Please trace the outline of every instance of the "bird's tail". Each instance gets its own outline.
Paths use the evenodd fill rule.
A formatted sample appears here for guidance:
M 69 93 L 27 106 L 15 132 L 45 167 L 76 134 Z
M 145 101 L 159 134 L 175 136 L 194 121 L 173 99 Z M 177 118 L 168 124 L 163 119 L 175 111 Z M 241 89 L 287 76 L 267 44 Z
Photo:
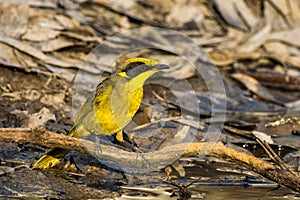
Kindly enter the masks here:
M 68 154 L 69 150 L 64 149 L 60 148 L 52 148 L 46 153 L 37 161 L 35 163 L 33 166 L 33 169 L 44 169 L 55 166 L 55 165 L 59 164 L 60 160 L 66 156 Z M 72 137 L 78 137 L 78 135 L 76 129 L 77 128 L 72 128 L 68 135 Z
M 54 167 L 55 165 L 59 164 L 60 160 L 66 156 L 68 154 L 69 150 L 67 150 L 59 148 L 55 148 L 51 149 L 45 154 L 33 165 L 33 169 L 46 169 L 50 167 Z

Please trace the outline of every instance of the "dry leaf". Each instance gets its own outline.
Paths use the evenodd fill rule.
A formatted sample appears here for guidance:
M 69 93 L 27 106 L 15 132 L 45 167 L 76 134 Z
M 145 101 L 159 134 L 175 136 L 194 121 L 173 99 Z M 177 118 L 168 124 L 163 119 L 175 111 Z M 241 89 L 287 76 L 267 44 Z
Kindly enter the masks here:
M 252 133 L 255 137 L 261 139 L 259 140 L 264 141 L 268 143 L 269 144 L 274 144 L 273 140 L 272 140 L 271 136 L 270 136 L 265 133 L 257 131 L 252 131 Z
M 290 9 L 291 15 L 288 14 L 287 17 L 291 20 L 289 20 L 293 25 L 297 24 L 300 20 L 300 8 L 299 1 L 292 0 L 288 0 L 288 2 L 290 5 Z
M 80 26 L 80 22 L 73 18 L 70 18 L 64 15 L 56 15 L 55 18 L 56 21 L 67 30 L 75 29 Z
M 271 30 L 271 26 L 267 24 L 266 26 L 261 29 L 259 29 L 259 31 L 251 36 L 242 46 L 238 47 L 238 52 L 247 53 L 255 51 L 257 49 L 266 41 Z
M 66 104 L 64 100 L 65 96 L 64 92 L 60 92 L 62 93 L 50 94 L 46 94 L 41 97 L 40 102 L 44 104 L 45 105 L 49 105 L 49 102 L 51 102 L 51 106 L 53 106 L 56 110 L 60 110 L 65 108 L 66 106 Z
M 268 89 L 263 86 L 255 79 L 250 76 L 240 73 L 236 73 L 232 74 L 232 77 L 240 82 L 249 90 L 260 97 L 266 100 L 278 103 L 276 99 L 274 97 L 268 90 Z
M 264 7 L 263 13 L 265 17 L 264 18 L 267 23 L 271 25 L 273 30 L 277 30 L 288 29 L 289 27 L 289 26 L 284 18 L 278 11 L 278 9 L 274 8 L 274 6 L 269 2 L 271 1 L 263 1 L 264 5 L 263 7 Z
M 19 38 L 20 36 L 26 32 L 28 20 L 28 12 L 29 8 L 27 4 L 18 2 L 19 3 L 15 4 L 15 1 L 1 1 L 0 4 L 0 34 L 11 37 Z
M 51 40 L 49 40 L 42 44 L 41 48 L 43 52 L 49 52 L 58 50 L 63 48 L 68 47 L 75 45 L 75 43 L 67 40 L 63 38 L 59 37 L 58 38 Z
M 33 27 L 29 29 L 28 29 L 26 33 L 22 37 L 23 40 L 27 40 L 35 42 L 45 41 L 56 38 L 60 33 L 60 31 L 54 30 L 49 28 L 37 27 Z
M 64 68 L 48 65 L 45 66 L 47 70 L 48 70 L 56 76 L 61 77 L 70 82 L 73 80 L 76 74 L 76 71 L 74 70 L 72 70 Z
M 178 173 L 180 177 L 185 177 L 186 175 L 185 168 L 184 170 L 183 164 L 179 163 L 179 161 L 178 161 L 174 163 L 173 162 L 172 166 Z
M 195 67 L 191 64 L 182 58 L 178 56 L 170 55 L 155 55 L 151 57 L 153 58 L 153 59 L 158 61 L 159 63 L 163 63 L 169 66 L 172 66 L 172 69 L 167 73 L 161 75 L 165 77 L 170 77 L 178 79 L 184 79 L 192 77 L 195 73 Z
M 8 66 L 21 67 L 21 66 L 20 62 L 16 58 L 14 54 L 14 49 L 10 46 L 7 45 L 0 42 L 0 63 L 3 65 Z
M 0 175 L 7 174 L 15 172 L 15 168 L 4 166 L 0 166 Z
M 295 46 L 300 47 L 300 38 L 299 36 L 300 26 L 298 26 L 294 28 L 289 30 L 277 32 L 270 33 L 269 38 L 268 36 L 268 41 L 281 41 Z
M 44 107 L 37 113 L 35 113 L 29 116 L 28 119 L 26 119 L 22 125 L 22 127 L 31 128 L 35 128 L 39 126 L 41 126 L 45 127 L 46 124 L 49 120 L 56 121 L 55 115 L 48 109 Z
M 194 7 L 190 5 L 182 5 L 178 4 L 174 6 L 173 6 L 170 12 L 166 17 L 166 23 L 171 24 L 173 28 L 174 27 L 183 27 L 185 24 L 194 22 L 197 26 L 197 28 L 201 28 L 203 23 L 204 17 L 200 11 L 198 7 Z
M 264 49 L 265 47 L 266 51 L 272 54 L 275 54 L 279 56 L 284 60 L 289 56 L 289 51 L 288 46 L 280 42 L 266 42 L 264 45 Z
M 62 32 L 61 35 L 74 39 L 80 40 L 86 42 L 99 42 L 99 44 L 102 40 L 102 39 L 96 36 L 90 36 L 82 34 L 78 34 L 73 32 Z
M 73 66 L 69 63 L 64 62 L 46 55 L 47 54 L 45 54 L 39 50 L 25 43 L 15 39 L 2 36 L 0 36 L 0 42 L 7 44 L 27 54 L 39 59 L 44 62 L 48 64 L 51 64 L 62 67 L 71 67 Z M 79 67 L 81 66 L 76 66 Z
M 38 65 L 38 64 L 34 58 L 30 56 L 15 49 L 14 51 L 15 57 L 20 63 L 21 64 L 21 68 L 28 72 L 30 72 L 33 68 L 37 69 L 34 71 L 38 71 L 39 70 Z
M 213 0 L 212 2 L 216 7 L 222 16 L 228 24 L 240 29 L 245 30 L 254 29 L 258 23 L 258 19 L 253 15 L 251 11 L 247 6 L 244 1 L 238 0 L 229 0 L 225 1 L 219 0 Z
M 271 0 L 269 1 L 278 13 L 278 15 L 282 16 L 282 17 L 286 22 L 289 25 L 297 25 L 300 19 L 300 8 L 299 1 L 291 0 Z
M 46 1 L 34 0 L 30 0 L 25 2 L 28 3 L 30 6 L 38 8 L 44 8 L 57 9 L 57 2 L 53 1 Z
M 298 56 L 289 56 L 286 60 L 286 62 L 294 66 L 295 67 L 296 67 L 300 68 L 300 57 Z

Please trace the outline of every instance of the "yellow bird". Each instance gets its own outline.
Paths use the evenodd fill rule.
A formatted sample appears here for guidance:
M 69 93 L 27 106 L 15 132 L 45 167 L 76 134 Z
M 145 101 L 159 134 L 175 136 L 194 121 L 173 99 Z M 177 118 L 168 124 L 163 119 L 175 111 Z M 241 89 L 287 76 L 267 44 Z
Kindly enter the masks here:
M 170 68 L 166 65 L 160 64 L 156 61 L 144 58 L 130 58 L 123 63 L 113 74 L 98 85 L 94 93 L 86 102 L 82 107 L 79 112 L 72 128 L 67 135 L 79 138 L 87 136 L 91 134 L 100 134 L 111 135 L 116 133 L 116 139 L 121 142 L 123 141 L 122 129 L 128 124 L 137 111 L 141 103 L 143 95 L 143 85 L 147 79 L 160 70 Z M 65 157 L 69 151 L 61 148 L 53 148 L 44 155 L 34 164 L 33 168 L 45 169 L 57 165 L 61 159 Z

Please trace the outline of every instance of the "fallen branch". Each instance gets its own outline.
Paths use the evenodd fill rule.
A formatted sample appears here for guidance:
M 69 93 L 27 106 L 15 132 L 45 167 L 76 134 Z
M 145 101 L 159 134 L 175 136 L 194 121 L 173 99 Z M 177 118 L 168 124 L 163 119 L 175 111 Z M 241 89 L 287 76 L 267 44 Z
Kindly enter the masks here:
M 30 128 L 0 128 L 0 142 L 30 142 L 34 144 L 50 147 L 58 147 L 76 151 L 83 153 L 89 153 L 100 159 L 105 163 L 118 169 L 128 172 L 147 172 L 147 171 L 164 167 L 183 156 L 189 156 L 206 155 L 221 158 L 233 162 L 249 169 L 263 176 L 268 179 L 285 186 L 295 191 L 300 192 L 300 180 L 293 175 L 289 171 L 284 171 L 273 165 L 263 160 L 227 147 L 220 142 L 195 143 L 171 145 L 153 152 L 144 153 L 140 156 L 134 152 L 129 152 L 112 146 L 100 144 L 85 140 L 69 137 L 68 136 L 47 131 L 43 128 L 32 129 Z

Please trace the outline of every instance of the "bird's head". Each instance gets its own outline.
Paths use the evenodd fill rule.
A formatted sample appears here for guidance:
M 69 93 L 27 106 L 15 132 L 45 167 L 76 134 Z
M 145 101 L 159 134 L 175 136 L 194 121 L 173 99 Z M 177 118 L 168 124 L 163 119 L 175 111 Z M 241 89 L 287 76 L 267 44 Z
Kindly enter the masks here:
M 117 73 L 118 76 L 128 78 L 126 79 L 133 80 L 137 80 L 144 81 L 157 72 L 164 69 L 169 69 L 168 65 L 160 64 L 156 61 L 150 59 L 144 58 L 130 58 L 123 63 L 116 73 Z

